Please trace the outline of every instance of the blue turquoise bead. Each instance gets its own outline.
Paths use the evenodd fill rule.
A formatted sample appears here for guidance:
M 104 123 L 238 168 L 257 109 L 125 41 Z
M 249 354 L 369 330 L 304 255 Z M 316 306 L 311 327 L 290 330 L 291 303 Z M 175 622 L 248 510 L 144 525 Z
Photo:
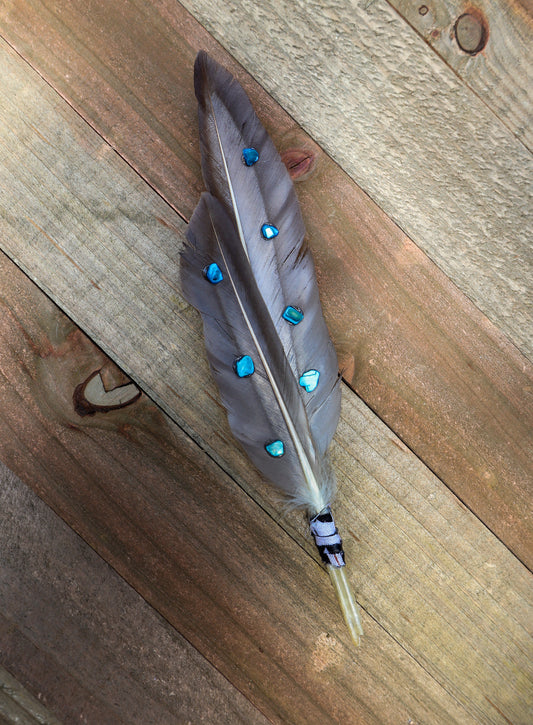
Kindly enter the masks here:
M 299 379 L 299 384 L 309 393 L 314 391 L 318 385 L 320 374 L 318 370 L 311 369 L 304 372 Z
M 284 443 L 280 440 L 277 440 L 265 445 L 265 449 L 270 456 L 278 458 L 284 455 Z
M 288 305 L 282 314 L 282 317 L 287 321 L 294 325 L 298 324 L 303 320 L 304 314 L 300 308 Z
M 261 230 L 262 236 L 266 239 L 272 239 L 277 236 L 279 232 L 278 228 L 270 224 L 262 224 Z
M 254 372 L 255 369 L 253 361 L 251 357 L 247 355 L 245 355 L 236 359 L 233 364 L 234 370 L 238 377 L 242 378 L 251 376 Z
M 251 167 L 257 162 L 259 158 L 259 154 L 255 148 L 244 148 L 242 152 L 243 161 L 247 166 Z
M 223 280 L 223 275 L 219 267 L 216 263 L 212 263 L 204 268 L 203 273 L 207 280 L 212 284 L 217 284 Z

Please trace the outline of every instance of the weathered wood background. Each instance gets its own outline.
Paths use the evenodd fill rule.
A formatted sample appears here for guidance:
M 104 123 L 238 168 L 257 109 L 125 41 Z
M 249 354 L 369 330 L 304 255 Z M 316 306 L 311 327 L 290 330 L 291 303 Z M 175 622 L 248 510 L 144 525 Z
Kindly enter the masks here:
M 530 723 L 533 719 L 533 565 L 533 401 L 531 293 L 531 12 L 524 4 L 499 2 L 277 2 L 94 0 L 6 0 L 0 11 L 0 459 L 18 478 L 1 468 L 0 585 L 0 664 L 63 722 L 113 723 L 236 722 L 319 723 Z M 345 539 L 352 583 L 362 607 L 365 636 L 361 648 L 353 650 L 300 514 L 283 515 L 276 498 L 233 441 L 207 369 L 198 316 L 182 299 L 179 287 L 179 251 L 189 218 L 202 190 L 191 65 L 203 47 L 237 74 L 282 154 L 311 158 L 311 172 L 296 180 L 328 323 L 344 375 L 342 419 L 331 452 L 340 483 L 335 512 Z

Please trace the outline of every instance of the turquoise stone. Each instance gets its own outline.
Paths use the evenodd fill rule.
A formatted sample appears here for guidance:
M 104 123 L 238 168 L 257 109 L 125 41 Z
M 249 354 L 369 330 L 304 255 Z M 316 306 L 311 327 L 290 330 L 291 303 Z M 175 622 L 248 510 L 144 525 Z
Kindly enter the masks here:
M 205 267 L 203 271 L 204 275 L 208 281 L 212 284 L 217 284 L 223 280 L 223 275 L 219 267 L 216 263 L 212 263 Z
M 303 319 L 304 315 L 301 309 L 293 306 L 287 306 L 281 316 L 287 321 L 294 325 L 299 324 Z
M 320 375 L 319 371 L 312 369 L 304 372 L 299 379 L 299 384 L 309 393 L 313 392 L 316 388 L 318 384 Z
M 273 457 L 280 457 L 284 455 L 284 443 L 280 440 L 276 440 L 264 446 L 268 454 Z
M 266 239 L 271 239 L 275 237 L 279 234 L 279 229 L 274 226 L 270 224 L 262 224 L 261 230 L 262 236 Z
M 259 155 L 256 149 L 252 148 L 244 148 L 242 152 L 242 156 L 245 164 L 250 167 L 254 165 L 259 159 Z
M 242 378 L 251 376 L 255 370 L 253 361 L 251 357 L 247 355 L 244 355 L 235 360 L 233 366 L 236 373 L 238 377 Z

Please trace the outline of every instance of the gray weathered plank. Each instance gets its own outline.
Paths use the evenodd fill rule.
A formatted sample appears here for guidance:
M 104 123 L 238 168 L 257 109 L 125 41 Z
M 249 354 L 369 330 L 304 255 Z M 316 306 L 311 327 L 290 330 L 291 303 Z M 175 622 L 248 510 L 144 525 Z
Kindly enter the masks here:
M 431 49 L 385 0 L 366 2 L 330 0 L 279 0 L 267 3 L 241 2 L 237 0 L 187 0 L 183 3 L 227 49 L 380 206 L 526 355 L 533 355 L 531 225 L 533 162 L 527 149 Z
M 214 401 L 197 315 L 180 300 L 177 276 L 178 248 L 185 224 L 117 156 L 68 109 L 54 102 L 51 91 L 27 75 L 26 81 L 34 117 L 25 114 L 16 121 L 31 134 L 30 123 L 38 127 L 42 138 L 32 140 L 31 170 L 21 164 L 12 170 L 11 209 L 3 211 L 2 240 L 18 240 L 11 252 L 26 269 L 39 269 L 39 280 L 105 349 L 161 403 L 175 420 L 201 440 L 203 446 L 259 503 L 277 517 L 271 494 L 234 444 L 220 406 Z M 391 637 L 467 711 L 460 717 L 495 722 L 523 718 L 530 708 L 531 640 L 527 629 L 531 611 L 531 577 L 502 544 L 446 489 L 346 387 L 342 418 L 332 455 L 341 479 L 338 508 L 339 524 L 356 538 L 346 537 L 354 584 L 365 607 Z M 345 651 L 337 674 L 347 709 L 355 687 Z M 370 673 L 400 682 L 386 663 L 391 654 L 377 661 L 375 652 L 365 661 Z M 309 548 L 300 517 L 284 519 L 283 526 L 303 548 Z M 365 617 L 371 640 L 386 649 L 390 644 Z M 265 521 L 263 513 L 252 522 L 242 524 L 251 537 L 258 536 L 258 521 Z M 15 144 L 21 130 L 7 129 L 7 143 Z M 175 517 L 181 515 L 179 503 L 164 496 Z M 281 572 L 284 592 L 294 589 Z M 160 511 L 165 533 L 170 533 L 165 513 Z M 172 538 L 170 551 L 173 558 L 180 551 Z M 163 598 L 161 606 L 175 617 L 175 612 Z M 75 434 L 66 427 L 58 441 Z M 22 432 L 29 422 L 22 418 L 17 424 Z M 85 501 L 81 501 L 75 515 L 83 515 Z M 113 506 L 131 506 L 124 497 Z M 259 681 L 250 690 L 259 698 Z M 210 496 L 211 506 L 218 506 L 218 498 Z M 53 494 L 61 497 L 61 486 Z
M 527 8 L 516 1 L 500 0 L 432 0 L 426 3 L 407 0 L 390 0 L 391 4 L 419 33 L 468 86 L 529 149 L 533 151 L 533 104 L 532 100 L 533 66 L 531 52 L 533 45 L 533 18 L 532 7 Z
M 51 712 L 13 677 L 5 668 L 0 666 L 0 724 L 5 725 L 61 725 L 60 720 Z

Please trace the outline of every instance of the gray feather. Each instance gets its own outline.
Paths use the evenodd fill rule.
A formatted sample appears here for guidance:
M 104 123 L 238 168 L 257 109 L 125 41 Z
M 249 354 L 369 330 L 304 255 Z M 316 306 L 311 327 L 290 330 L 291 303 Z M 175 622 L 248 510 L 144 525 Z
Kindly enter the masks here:
M 257 118 L 243 89 L 225 69 L 201 52 L 195 64 L 195 91 L 198 99 L 203 176 L 209 193 L 203 194 L 191 220 L 187 236 L 188 244 L 182 254 L 182 281 L 185 297 L 202 313 L 208 358 L 233 432 L 257 467 L 295 503 L 315 513 L 330 503 L 333 482 L 323 458 L 336 428 L 340 411 L 340 393 L 336 355 L 323 318 L 312 259 L 303 239 L 305 232 L 296 196 L 289 176 L 273 144 Z M 253 358 L 256 372 L 248 378 L 239 378 L 233 370 L 234 359 L 246 354 Z M 319 386 L 309 394 L 298 382 L 303 372 L 312 369 L 320 371 Z M 219 265 L 225 279 L 219 284 L 209 284 L 202 271 L 212 261 Z M 288 305 L 302 309 L 305 318 L 293 326 L 281 316 Z M 281 458 L 272 458 L 264 447 L 271 440 L 282 440 L 286 451 Z M 242 149 L 252 147 L 259 152 L 259 160 L 251 168 L 242 163 Z M 279 228 L 279 235 L 270 241 L 262 238 L 261 227 L 265 222 Z

